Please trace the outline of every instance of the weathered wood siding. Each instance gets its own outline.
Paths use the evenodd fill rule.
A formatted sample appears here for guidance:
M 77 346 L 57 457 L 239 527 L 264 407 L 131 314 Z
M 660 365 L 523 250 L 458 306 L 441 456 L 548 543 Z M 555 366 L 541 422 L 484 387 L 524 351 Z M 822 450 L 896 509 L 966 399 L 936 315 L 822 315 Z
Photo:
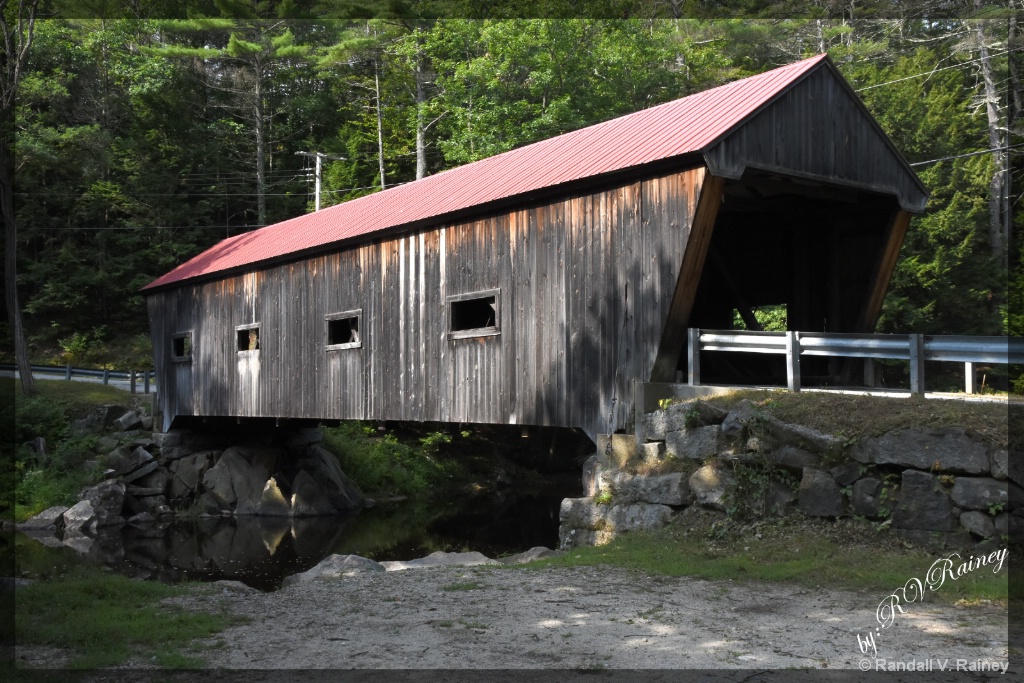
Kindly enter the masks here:
M 829 68 L 817 69 L 705 153 L 709 169 L 716 176 L 739 179 L 748 167 L 849 185 L 897 195 L 905 211 L 923 212 L 928 193 L 907 167 L 887 138 L 845 82 L 831 73 Z
M 173 333 L 192 332 L 192 362 L 171 362 L 169 353 L 155 353 L 165 427 L 177 415 L 507 423 L 582 427 L 591 434 L 623 428 L 632 414 L 633 382 L 650 379 L 707 170 L 700 166 L 473 220 L 439 226 L 225 279 L 152 293 L 148 299 L 154 344 L 170 346 Z M 496 288 L 498 293 L 498 335 L 448 339 L 448 297 Z M 328 351 L 326 316 L 334 312 L 361 310 L 361 346 Z M 236 327 L 259 323 L 260 350 L 239 352 Z

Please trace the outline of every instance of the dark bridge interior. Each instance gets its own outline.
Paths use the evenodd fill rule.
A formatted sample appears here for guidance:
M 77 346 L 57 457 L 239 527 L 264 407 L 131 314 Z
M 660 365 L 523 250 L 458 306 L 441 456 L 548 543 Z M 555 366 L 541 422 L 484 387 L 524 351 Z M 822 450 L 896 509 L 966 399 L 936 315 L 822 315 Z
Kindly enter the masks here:
M 772 175 L 747 173 L 741 181 L 727 181 L 687 327 L 711 329 L 759 329 L 755 310 L 769 306 L 785 305 L 785 329 L 802 331 L 871 332 L 877 315 L 866 310 L 899 205 L 893 197 L 849 188 Z M 769 354 L 711 353 L 701 354 L 701 383 L 785 385 L 786 375 L 783 357 Z M 804 359 L 802 371 L 805 384 L 837 384 L 853 365 L 820 357 Z M 685 377 L 688 356 L 683 350 L 678 367 Z

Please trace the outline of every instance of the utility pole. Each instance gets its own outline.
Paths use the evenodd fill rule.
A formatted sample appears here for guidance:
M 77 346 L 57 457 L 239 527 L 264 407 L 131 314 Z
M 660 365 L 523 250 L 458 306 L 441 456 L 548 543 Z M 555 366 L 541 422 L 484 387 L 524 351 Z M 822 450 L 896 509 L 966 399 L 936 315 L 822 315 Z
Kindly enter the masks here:
M 295 154 L 315 158 L 315 211 L 320 211 L 320 205 L 321 178 L 322 162 L 323 159 L 339 160 L 345 160 L 345 157 L 333 155 L 329 155 L 318 152 L 311 153 L 309 152 L 300 151 Z

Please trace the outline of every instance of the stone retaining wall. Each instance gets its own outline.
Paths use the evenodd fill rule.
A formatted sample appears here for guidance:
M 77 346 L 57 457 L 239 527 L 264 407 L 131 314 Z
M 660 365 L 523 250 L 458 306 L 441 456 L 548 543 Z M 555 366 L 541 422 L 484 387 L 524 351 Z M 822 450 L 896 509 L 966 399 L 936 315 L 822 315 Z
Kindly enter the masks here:
M 856 443 L 800 425 L 786 423 L 760 411 L 756 405 L 743 399 L 728 411 L 696 399 L 644 415 L 643 431 L 648 441 L 639 445 L 631 435 L 602 436 L 598 441 L 598 452 L 583 464 L 583 482 L 588 498 L 564 499 L 561 510 L 560 545 L 564 548 L 605 543 L 617 533 L 664 526 L 675 511 L 692 504 L 734 513 L 739 506 L 760 515 L 798 513 L 814 517 L 860 516 L 892 528 L 901 537 L 920 544 L 961 547 L 979 543 L 1002 544 L 1009 537 L 1021 538 L 1024 521 L 1024 501 L 1024 468 L 1019 460 L 1011 461 L 1005 444 L 994 447 L 962 428 L 937 429 L 915 428 L 896 430 Z M 761 473 L 754 491 L 748 485 L 737 495 L 739 478 L 752 471 Z M 647 477 L 630 472 L 680 470 Z

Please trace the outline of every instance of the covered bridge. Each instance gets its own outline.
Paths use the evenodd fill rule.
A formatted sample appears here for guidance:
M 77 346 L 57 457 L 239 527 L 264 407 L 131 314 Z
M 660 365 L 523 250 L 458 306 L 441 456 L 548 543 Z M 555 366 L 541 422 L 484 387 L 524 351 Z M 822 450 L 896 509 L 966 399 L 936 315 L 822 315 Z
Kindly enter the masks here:
M 928 192 L 827 57 L 822 55 L 225 240 L 145 286 L 164 429 L 193 417 L 402 420 L 579 427 L 591 435 L 623 428 L 631 421 L 635 382 L 672 381 L 686 352 L 686 327 L 730 328 L 734 312 L 768 304 L 787 304 L 790 330 L 872 331 L 911 213 L 923 211 Z

